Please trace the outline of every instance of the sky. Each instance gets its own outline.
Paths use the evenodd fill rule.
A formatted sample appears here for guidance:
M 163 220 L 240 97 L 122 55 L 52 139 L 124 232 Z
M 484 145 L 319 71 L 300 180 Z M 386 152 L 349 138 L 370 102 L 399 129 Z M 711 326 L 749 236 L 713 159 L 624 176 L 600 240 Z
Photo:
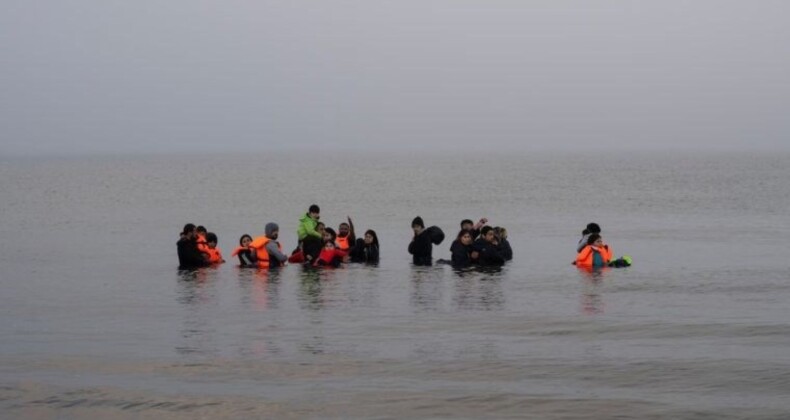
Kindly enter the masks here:
M 277 1 L 255 0 L 66 0 L 50 1 L 4 0 L 0 20 L 0 156 L 248 152 L 291 150 L 415 151 L 653 150 L 694 149 L 789 151 L 790 145 L 790 1 L 669 0 L 654 1 L 364 0 Z

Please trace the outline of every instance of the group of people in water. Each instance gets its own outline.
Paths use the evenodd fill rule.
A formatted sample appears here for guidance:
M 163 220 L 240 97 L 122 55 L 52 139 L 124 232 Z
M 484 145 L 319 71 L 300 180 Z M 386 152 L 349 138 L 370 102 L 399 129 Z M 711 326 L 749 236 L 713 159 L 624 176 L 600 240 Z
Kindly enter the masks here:
M 469 219 L 461 221 L 460 230 L 450 248 L 451 260 L 438 260 L 438 262 L 450 264 L 459 268 L 476 265 L 483 266 L 501 266 L 513 258 L 512 249 L 507 239 L 507 229 L 500 227 L 494 227 L 487 225 L 488 219 L 482 218 L 476 223 Z M 423 219 L 418 216 L 412 220 L 412 228 L 414 235 L 408 247 L 408 251 L 413 257 L 413 264 L 418 265 L 432 265 L 432 246 L 440 244 L 444 239 L 444 233 L 436 225 L 426 228 Z
M 282 244 L 278 241 L 279 235 L 279 226 L 272 222 L 265 225 L 264 235 L 253 238 L 250 234 L 241 235 L 238 245 L 230 255 L 238 258 L 240 267 L 269 268 L 283 266 L 289 263 L 297 263 L 309 266 L 326 266 L 337 267 L 345 262 L 377 263 L 379 259 L 379 242 L 375 230 L 367 230 L 362 238 L 356 238 L 353 222 L 349 216 L 347 222 L 340 223 L 337 231 L 320 221 L 320 207 L 314 203 L 301 218 L 297 229 L 298 245 L 289 255 L 283 252 Z M 217 235 L 200 226 L 189 223 L 185 225 L 177 244 L 177 248 L 180 268 L 185 269 L 208 266 L 225 262 L 217 245 Z
M 320 207 L 314 203 L 300 219 L 297 230 L 298 246 L 289 254 L 285 253 L 279 240 L 279 226 L 272 222 L 265 225 L 264 234 L 254 238 L 247 233 L 240 237 L 238 245 L 230 255 L 237 258 L 241 267 L 268 268 L 283 266 L 289 263 L 317 267 L 337 267 L 346 262 L 363 263 L 379 263 L 379 242 L 375 230 L 366 230 L 362 238 L 356 238 L 354 225 L 350 217 L 339 225 L 337 231 L 320 221 Z M 514 257 L 506 228 L 489 226 L 487 218 L 482 218 L 476 223 L 469 219 L 461 221 L 460 230 L 450 247 L 451 259 L 436 261 L 461 268 L 472 266 L 501 266 Z M 180 268 L 187 269 L 225 263 L 221 250 L 217 247 L 218 236 L 202 227 L 189 223 L 183 227 L 177 246 Z M 583 232 L 577 246 L 577 255 L 574 264 L 581 268 L 596 268 L 610 266 L 620 267 L 631 265 L 631 259 L 627 255 L 615 260 L 610 247 L 602 242 L 600 225 L 590 222 Z M 432 247 L 439 244 L 446 238 L 443 232 L 437 225 L 426 228 L 422 217 L 416 216 L 412 222 L 413 236 L 407 250 L 412 256 L 414 265 L 424 266 L 433 264 Z

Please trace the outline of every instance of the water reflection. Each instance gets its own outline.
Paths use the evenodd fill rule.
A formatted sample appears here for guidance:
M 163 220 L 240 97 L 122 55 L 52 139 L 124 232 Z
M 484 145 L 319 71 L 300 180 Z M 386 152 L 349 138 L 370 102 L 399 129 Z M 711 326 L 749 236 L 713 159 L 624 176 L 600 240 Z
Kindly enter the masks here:
M 238 267 L 238 278 L 241 291 L 241 300 L 243 304 L 248 305 L 259 311 L 264 311 L 278 308 L 280 297 L 280 283 L 281 273 L 279 269 L 268 269 L 246 268 Z
M 207 313 L 207 307 L 217 308 L 218 303 L 216 287 L 217 270 L 212 268 L 201 268 L 193 270 L 178 270 L 176 301 L 181 304 L 187 309 L 184 313 L 183 325 L 179 333 L 180 343 L 175 346 L 175 351 L 182 355 L 217 355 L 221 351 L 215 339 L 215 329 L 212 325 L 213 317 Z
M 609 271 L 609 267 L 598 268 L 597 269 L 576 267 L 584 285 L 581 297 L 581 312 L 588 315 L 597 315 L 605 313 L 605 304 L 601 293 L 604 286 L 603 281 L 607 272 Z
M 412 306 L 421 309 L 434 311 L 440 309 L 443 295 L 443 270 L 441 266 L 413 266 L 411 271 L 412 279 L 411 278 L 412 292 L 410 302 Z
M 463 310 L 500 310 L 504 308 L 505 298 L 501 283 L 501 270 L 495 271 L 482 271 L 476 270 L 471 272 L 467 271 L 461 274 L 457 273 L 459 278 L 455 279 L 455 291 L 454 302 L 457 308 Z

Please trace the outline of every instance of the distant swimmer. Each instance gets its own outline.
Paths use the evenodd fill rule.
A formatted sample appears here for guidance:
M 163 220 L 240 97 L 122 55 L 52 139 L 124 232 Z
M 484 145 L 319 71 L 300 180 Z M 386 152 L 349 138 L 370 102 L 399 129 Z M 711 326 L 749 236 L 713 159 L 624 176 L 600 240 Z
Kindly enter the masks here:
M 245 234 L 240 237 L 239 242 L 239 246 L 232 252 L 231 256 L 238 256 L 240 267 L 257 267 L 257 262 L 256 253 L 254 249 L 250 247 L 250 243 L 252 242 L 252 238 L 249 234 Z
M 269 268 L 283 266 L 288 261 L 288 257 L 283 253 L 281 244 L 277 241 L 279 234 L 279 226 L 275 223 L 267 223 L 265 227 L 265 235 L 254 239 L 250 244 L 250 248 L 254 249 L 256 253 L 257 266 L 260 268 Z

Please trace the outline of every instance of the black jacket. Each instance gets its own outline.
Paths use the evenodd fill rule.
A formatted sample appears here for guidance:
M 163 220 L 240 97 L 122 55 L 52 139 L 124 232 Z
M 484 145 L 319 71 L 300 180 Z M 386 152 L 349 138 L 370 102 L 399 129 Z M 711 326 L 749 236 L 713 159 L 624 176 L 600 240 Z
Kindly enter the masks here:
M 352 262 L 373 263 L 377 263 L 379 260 L 379 249 L 377 244 L 366 245 L 363 238 L 356 239 L 356 241 L 350 252 L 350 257 Z
M 189 239 L 181 238 L 177 243 L 177 249 L 179 261 L 179 269 L 188 269 L 206 266 L 209 264 L 204 258 L 197 248 L 197 243 L 195 239 Z
M 416 265 L 432 265 L 432 242 L 430 232 L 427 230 L 423 230 L 420 234 L 413 238 L 408 247 L 408 252 L 413 255 L 413 263 Z
M 499 266 L 505 264 L 505 259 L 504 257 L 498 248 L 498 246 L 488 242 L 483 239 L 477 239 L 472 246 L 473 250 L 478 251 L 479 255 L 478 261 L 481 266 Z
M 463 267 L 471 265 L 472 261 L 470 255 L 472 249 L 471 245 L 463 245 L 459 240 L 455 240 L 452 244 L 450 249 L 451 253 L 451 258 L 453 266 Z

